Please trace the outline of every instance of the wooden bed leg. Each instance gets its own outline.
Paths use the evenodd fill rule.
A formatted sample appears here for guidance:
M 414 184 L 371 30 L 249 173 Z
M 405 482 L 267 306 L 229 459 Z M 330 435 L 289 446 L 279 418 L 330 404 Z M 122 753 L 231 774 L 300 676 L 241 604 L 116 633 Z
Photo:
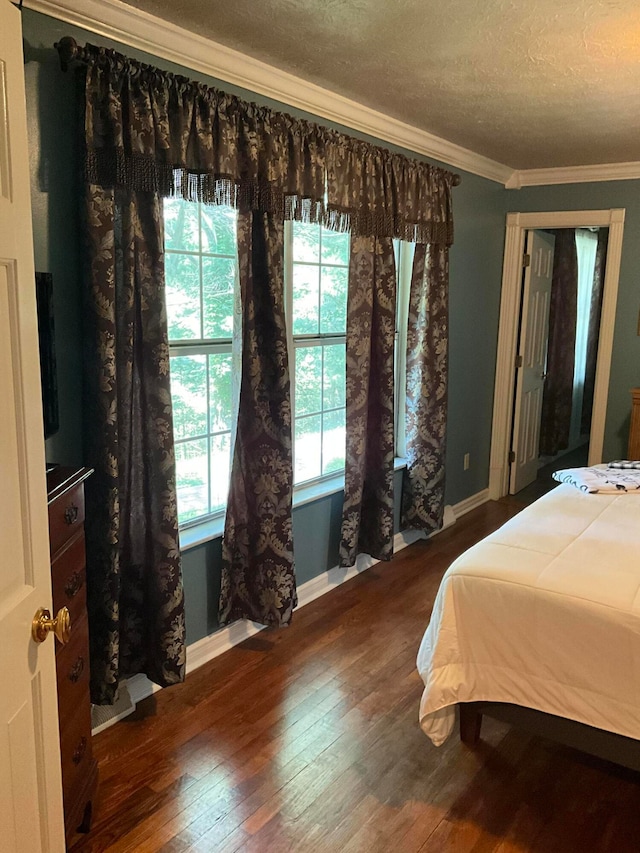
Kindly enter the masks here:
M 478 709 L 477 703 L 459 703 L 459 714 L 460 738 L 463 743 L 470 747 L 477 745 L 480 735 L 482 719 L 482 714 Z

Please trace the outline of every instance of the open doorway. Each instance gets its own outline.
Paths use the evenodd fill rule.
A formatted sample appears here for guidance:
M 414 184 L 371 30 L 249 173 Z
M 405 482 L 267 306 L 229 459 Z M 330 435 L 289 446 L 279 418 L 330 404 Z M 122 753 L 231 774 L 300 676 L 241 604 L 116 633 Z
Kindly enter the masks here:
M 526 233 L 515 378 L 514 407 L 510 460 L 509 494 L 518 494 L 535 486 L 539 478 L 548 489 L 550 482 L 549 469 L 587 465 L 591 425 L 599 333 L 609 228 L 592 226 L 588 228 L 531 230 Z
M 507 221 L 494 402 L 489 487 L 489 497 L 496 500 L 509 492 L 511 439 L 513 428 L 515 389 L 514 377 L 518 345 L 519 322 L 522 305 L 522 268 L 527 232 L 532 230 L 578 228 L 609 228 L 607 260 L 604 282 L 592 410 L 588 463 L 594 464 L 602 460 L 612 347 L 625 211 L 621 208 L 612 210 L 518 213 L 508 214 Z

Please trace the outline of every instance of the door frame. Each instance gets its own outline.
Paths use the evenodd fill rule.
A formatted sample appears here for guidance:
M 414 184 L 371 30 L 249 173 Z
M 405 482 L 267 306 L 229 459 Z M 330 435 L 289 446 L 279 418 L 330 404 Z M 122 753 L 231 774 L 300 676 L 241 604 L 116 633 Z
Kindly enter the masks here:
M 617 298 L 625 214 L 625 208 L 603 210 L 579 210 L 548 212 L 507 213 L 494 396 L 489 481 L 489 498 L 495 500 L 509 493 L 509 455 L 513 417 L 515 360 L 516 356 L 521 299 L 522 269 L 526 231 L 547 228 L 608 227 L 609 233 L 599 337 L 588 463 L 596 464 L 602 460 Z

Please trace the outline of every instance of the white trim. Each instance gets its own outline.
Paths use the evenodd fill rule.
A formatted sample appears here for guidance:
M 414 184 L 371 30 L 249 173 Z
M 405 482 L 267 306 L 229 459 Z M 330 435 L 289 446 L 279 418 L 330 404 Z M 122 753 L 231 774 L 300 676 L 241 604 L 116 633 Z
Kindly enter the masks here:
M 489 489 L 487 488 L 461 501 L 452 507 L 456 519 L 476 508 L 482 505 L 490 500 Z
M 438 160 L 449 166 L 495 181 L 512 190 L 528 186 L 640 179 L 640 161 L 617 163 L 518 170 L 423 130 L 405 123 L 197 34 L 184 29 L 117 0 L 24 0 L 25 7 L 102 36 L 248 90 L 427 157 Z
M 520 213 L 508 213 L 507 218 L 496 372 L 495 379 L 489 485 L 489 497 L 494 500 L 508 494 L 510 436 L 514 388 L 514 372 L 521 291 L 522 257 L 526 230 L 538 228 L 571 228 L 585 226 L 609 227 L 609 235 L 596 373 L 593 410 L 589 450 L 589 465 L 602 461 L 611 361 L 625 213 L 624 209 Z
M 250 621 L 238 621 L 189 645 L 187 649 L 187 675 L 196 670 L 201 666 L 261 631 L 265 626 Z M 335 567 L 308 581 L 298 588 L 298 609 L 330 591 L 380 562 L 368 555 L 360 554 L 354 566 L 349 568 Z M 163 688 L 151 682 L 145 675 L 137 675 L 127 680 L 126 685 L 133 707 L 100 724 L 94 733 L 109 727 L 133 711 L 137 703 Z M 447 505 L 444 512 L 443 528 L 427 537 L 421 530 L 410 530 L 397 533 L 394 537 L 394 554 L 420 539 L 431 538 L 456 522 L 456 516 L 452 507 Z
M 640 179 L 640 161 L 548 168 L 515 170 L 505 184 L 506 189 L 519 189 L 525 186 L 537 186 L 550 185 Z
M 23 6 L 143 51 L 315 115 L 479 176 L 504 184 L 511 178 L 512 168 L 423 130 L 400 121 L 258 60 L 151 15 L 117 0 L 25 0 Z
M 334 477 L 294 487 L 292 505 L 294 510 L 344 490 L 344 472 L 339 472 Z M 224 532 L 224 513 L 180 530 L 180 552 L 184 553 L 191 549 L 214 539 L 222 537 Z M 394 472 L 406 468 L 406 459 L 402 457 L 394 457 Z

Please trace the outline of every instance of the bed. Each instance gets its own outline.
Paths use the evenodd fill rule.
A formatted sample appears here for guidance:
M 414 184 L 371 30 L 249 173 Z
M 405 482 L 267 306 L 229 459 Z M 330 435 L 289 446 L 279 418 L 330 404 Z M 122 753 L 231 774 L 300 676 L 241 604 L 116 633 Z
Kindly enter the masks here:
M 454 728 L 456 705 L 461 705 L 461 735 L 468 743 L 477 739 L 482 712 L 508 719 L 529 708 L 529 718 L 546 718 L 571 731 L 588 728 L 628 753 L 628 739 L 640 740 L 640 494 L 588 495 L 569 485 L 560 485 L 459 557 L 444 575 L 418 655 L 418 668 L 425 685 L 420 706 L 420 726 L 436 746 L 442 744 Z M 609 757 L 607 746 L 590 750 Z M 578 746 L 569 735 L 557 738 Z

